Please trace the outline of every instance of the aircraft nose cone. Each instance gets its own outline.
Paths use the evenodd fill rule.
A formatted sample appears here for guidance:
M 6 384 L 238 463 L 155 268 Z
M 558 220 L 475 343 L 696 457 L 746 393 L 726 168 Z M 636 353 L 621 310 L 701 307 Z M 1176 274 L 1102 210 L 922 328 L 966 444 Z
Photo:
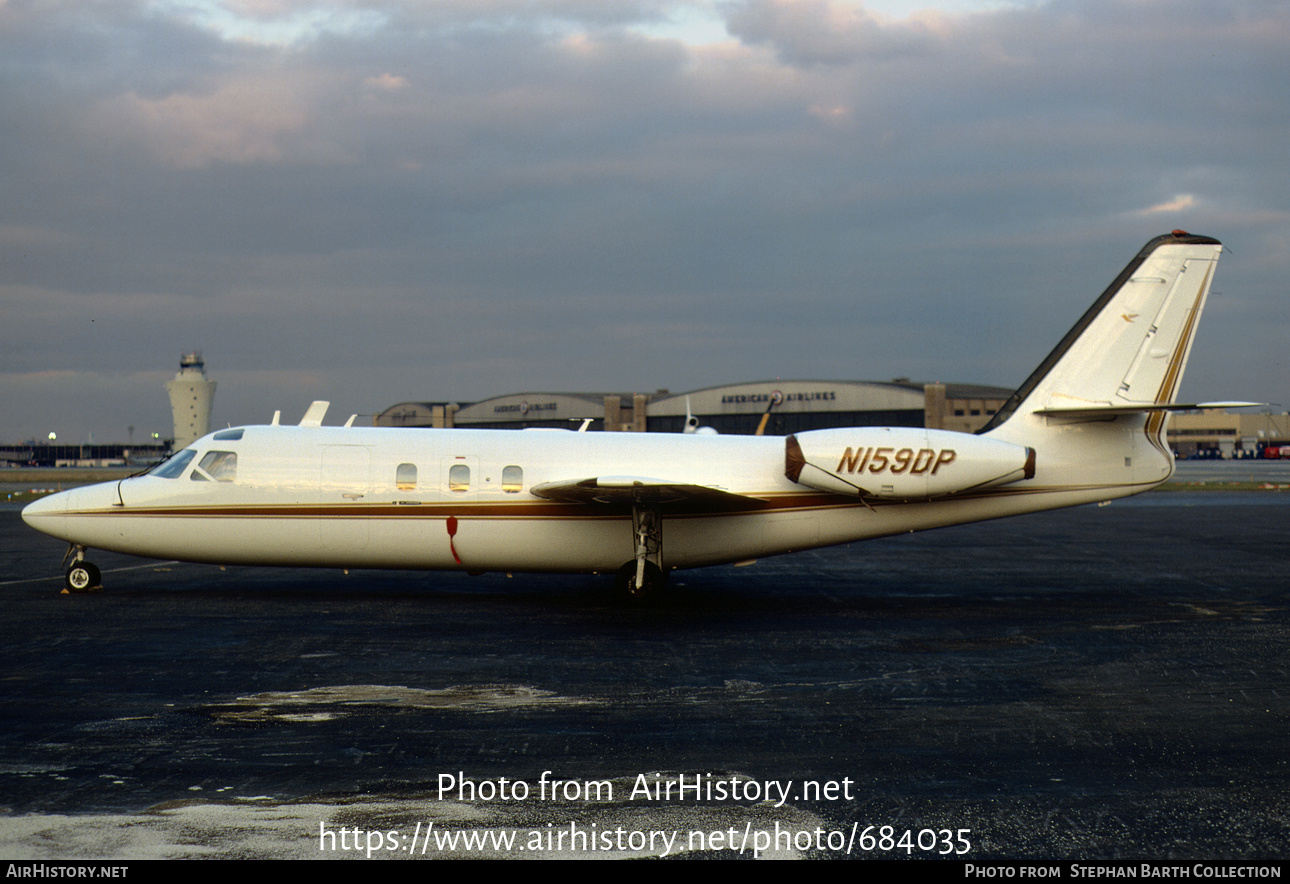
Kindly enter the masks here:
M 72 508 L 72 498 L 75 493 L 75 489 L 49 495 L 33 502 L 24 507 L 21 513 L 23 520 L 31 527 L 41 532 L 55 536 L 62 536 L 65 530 L 67 512 Z

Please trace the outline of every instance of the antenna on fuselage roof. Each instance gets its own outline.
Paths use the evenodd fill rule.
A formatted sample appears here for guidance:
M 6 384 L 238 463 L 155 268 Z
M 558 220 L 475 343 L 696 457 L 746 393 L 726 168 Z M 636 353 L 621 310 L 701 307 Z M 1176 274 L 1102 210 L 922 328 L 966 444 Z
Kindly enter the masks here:
M 280 424 L 281 410 L 275 410 L 271 422 L 270 426 L 279 426 Z

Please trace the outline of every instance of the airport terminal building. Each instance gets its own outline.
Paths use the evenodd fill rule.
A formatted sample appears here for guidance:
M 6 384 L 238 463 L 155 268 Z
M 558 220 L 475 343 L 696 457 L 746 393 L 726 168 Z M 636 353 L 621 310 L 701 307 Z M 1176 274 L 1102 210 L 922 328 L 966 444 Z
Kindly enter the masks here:
M 682 393 L 659 390 L 650 394 L 634 392 L 596 393 L 527 392 L 504 395 L 472 403 L 401 402 L 384 410 L 373 419 L 376 426 L 518 429 L 544 427 L 576 429 L 586 423 L 589 431 L 682 432 L 688 414 L 721 434 L 751 435 L 766 417 L 765 435 L 783 435 L 813 429 L 850 426 L 920 426 L 972 432 L 984 425 L 1012 393 L 1011 389 L 967 384 L 919 383 L 902 378 L 884 382 L 844 380 L 774 380 L 709 387 Z
M 1167 440 L 1172 450 L 1182 457 L 1199 457 L 1221 459 L 1239 459 L 1257 457 L 1264 447 L 1290 445 L 1290 415 L 1272 413 L 1266 410 L 1258 413 L 1231 412 L 1224 409 L 1208 409 L 1199 411 L 1178 413 L 1171 416 L 1167 429 Z

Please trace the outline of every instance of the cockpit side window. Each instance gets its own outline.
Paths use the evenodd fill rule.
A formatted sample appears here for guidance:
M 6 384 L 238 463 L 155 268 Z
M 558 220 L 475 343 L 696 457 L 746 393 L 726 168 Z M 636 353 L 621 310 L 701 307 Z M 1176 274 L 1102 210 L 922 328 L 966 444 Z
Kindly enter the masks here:
M 195 456 L 197 452 L 193 449 L 183 449 L 152 469 L 150 475 L 157 477 L 169 479 L 178 478 Z
M 205 481 L 232 482 L 236 479 L 237 461 L 236 452 L 228 451 L 209 451 L 203 457 L 193 471 L 190 478 L 194 481 Z

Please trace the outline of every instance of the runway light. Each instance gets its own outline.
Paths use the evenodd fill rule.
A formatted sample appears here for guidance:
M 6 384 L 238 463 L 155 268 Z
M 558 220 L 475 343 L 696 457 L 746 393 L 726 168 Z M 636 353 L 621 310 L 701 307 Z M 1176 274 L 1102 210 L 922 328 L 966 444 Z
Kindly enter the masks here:
M 57 435 L 56 437 L 56 433 L 51 431 L 48 435 L 48 439 L 52 442 L 52 441 L 56 441 Z

